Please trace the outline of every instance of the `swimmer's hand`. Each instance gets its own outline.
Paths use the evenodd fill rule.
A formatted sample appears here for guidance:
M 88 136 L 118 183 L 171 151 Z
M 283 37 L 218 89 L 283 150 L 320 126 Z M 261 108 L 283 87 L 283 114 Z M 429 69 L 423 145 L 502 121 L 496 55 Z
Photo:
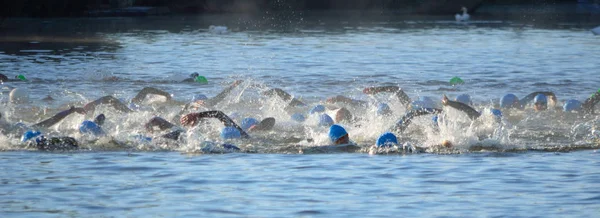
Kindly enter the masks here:
M 448 105 L 449 100 L 447 96 L 444 94 L 441 102 L 443 106 L 444 104 L 444 106 Z
M 185 115 L 180 118 L 181 125 L 186 126 L 193 126 L 197 124 L 198 118 L 197 113 L 191 113 L 186 115 Z

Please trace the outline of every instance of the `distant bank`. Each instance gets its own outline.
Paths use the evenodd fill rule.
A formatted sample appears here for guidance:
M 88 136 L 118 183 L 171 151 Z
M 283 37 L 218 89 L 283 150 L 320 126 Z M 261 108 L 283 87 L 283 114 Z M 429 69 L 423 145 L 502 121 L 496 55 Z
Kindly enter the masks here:
M 467 7 L 470 13 L 505 14 L 534 13 L 565 13 L 588 14 L 600 14 L 600 0 L 450 0 L 46 0 L 42 1 L 34 0 L 4 0 L 3 6 L 0 10 L 0 18 L 13 17 L 46 17 L 107 16 L 142 16 L 176 14 L 230 13 L 259 13 L 267 11 L 304 11 L 353 10 L 376 11 L 401 14 L 412 14 L 435 15 L 459 13 L 462 6 Z

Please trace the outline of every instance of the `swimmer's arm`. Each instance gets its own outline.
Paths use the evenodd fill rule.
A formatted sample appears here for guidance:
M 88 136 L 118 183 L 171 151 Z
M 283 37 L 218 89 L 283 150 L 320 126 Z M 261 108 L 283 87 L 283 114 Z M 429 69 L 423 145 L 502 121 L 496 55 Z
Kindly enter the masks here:
M 600 102 L 600 92 L 597 92 L 593 94 L 593 95 L 586 99 L 582 105 L 584 112 L 592 114 L 594 113 L 594 108 L 597 103 Z
M 54 116 L 43 121 L 33 125 L 32 127 L 37 129 L 38 128 L 48 128 L 54 125 L 62 120 L 74 112 L 80 113 L 81 114 L 85 114 L 86 112 L 83 108 L 79 108 L 71 107 L 70 109 L 60 112 L 55 115 Z
M 366 105 L 367 103 L 366 101 L 356 100 L 340 95 L 334 97 L 332 97 L 328 99 L 327 100 L 328 103 L 344 103 L 354 105 Z
M 154 117 L 144 125 L 145 129 L 150 132 L 154 131 L 154 127 L 158 127 L 161 131 L 164 130 L 169 129 L 175 126 L 175 125 L 160 117 Z
M 405 105 L 409 105 L 412 100 L 411 99 L 400 87 L 396 86 L 381 86 L 379 87 L 369 87 L 364 89 L 363 92 L 366 94 L 376 94 L 382 92 L 394 92 L 400 102 Z
M 297 99 L 292 97 L 290 94 L 279 88 L 276 88 L 263 92 L 263 94 L 268 96 L 272 96 L 276 95 L 285 101 L 291 101 L 289 104 L 289 106 L 300 106 L 305 105 L 302 101 L 298 100 Z
M 242 82 L 242 80 L 236 80 L 235 82 L 214 97 L 209 99 L 204 102 L 204 105 L 209 106 L 213 106 L 217 104 L 223 100 L 227 95 Z
M 146 98 L 148 94 L 151 94 L 158 95 L 166 97 L 167 101 L 171 100 L 171 96 L 170 93 L 167 92 L 162 90 L 150 87 L 146 87 L 142 89 L 132 100 L 133 103 L 138 104 L 142 103 L 145 98 Z
M 233 127 L 239 130 L 243 138 L 249 138 L 249 135 L 230 118 L 225 114 L 221 111 L 204 111 L 206 112 L 192 113 L 188 114 L 182 117 L 180 121 L 182 125 L 186 125 L 193 126 L 197 124 L 198 119 L 205 118 L 216 118 L 220 121 L 226 126 Z
M 113 106 L 116 110 L 123 112 L 132 112 L 132 110 L 128 108 L 128 106 L 124 104 L 118 99 L 115 98 L 111 96 L 105 96 L 100 98 L 85 105 L 84 108 L 87 111 L 92 111 L 99 105 L 105 104 L 109 104 Z
M 429 108 L 424 108 L 426 109 L 412 110 L 410 111 L 404 115 L 396 125 L 395 124 L 394 130 L 396 130 L 400 133 L 404 131 L 410 124 L 412 119 L 419 116 L 431 114 L 439 114 L 443 111 L 441 109 Z
M 557 100 L 556 95 L 552 92 L 547 91 L 545 92 L 538 92 L 540 91 L 531 93 L 520 100 L 519 102 L 522 107 L 533 101 L 535 97 L 539 94 L 542 94 L 547 96 L 554 102 L 558 101 Z
M 468 105 L 456 101 L 452 101 L 447 98 L 448 97 L 444 95 L 443 99 L 442 100 L 442 104 L 445 106 L 449 106 L 453 108 L 463 112 L 467 114 L 470 119 L 474 120 L 478 118 L 478 117 L 482 115 L 477 111 Z

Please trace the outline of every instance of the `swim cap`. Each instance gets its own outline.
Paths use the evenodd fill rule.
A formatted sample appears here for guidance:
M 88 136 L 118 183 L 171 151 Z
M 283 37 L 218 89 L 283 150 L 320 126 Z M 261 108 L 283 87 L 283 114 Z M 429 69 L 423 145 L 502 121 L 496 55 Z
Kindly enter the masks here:
M 385 133 L 383 133 L 377 140 L 377 144 L 376 142 L 377 147 L 390 147 L 393 145 L 397 145 L 398 143 L 397 138 L 393 133 L 387 132 Z
M 328 115 L 326 114 L 321 114 L 319 117 L 319 126 L 325 126 L 325 127 L 333 125 L 334 123 L 333 119 Z
M 206 100 L 209 98 L 206 95 L 202 94 L 197 94 L 192 97 L 192 102 L 195 102 L 201 100 Z
M 336 125 L 332 125 L 329 130 L 329 137 L 332 143 L 337 141 L 344 136 L 348 134 L 347 132 L 342 126 L 335 124 Z
M 503 108 L 516 108 L 520 107 L 519 102 L 519 100 L 516 95 L 512 94 L 505 94 L 500 100 L 500 107 Z
M 223 139 L 236 139 L 241 138 L 241 134 L 239 130 L 233 127 L 226 127 L 222 129 L 220 136 Z
M 85 120 L 87 121 L 84 121 L 80 124 L 79 129 L 80 133 L 85 134 L 91 134 L 95 136 L 100 136 L 105 134 L 101 127 L 99 126 L 95 123 L 91 121 Z
M 144 143 L 151 142 L 153 138 L 142 135 L 138 134 L 133 136 L 132 137 L 132 138 L 142 143 Z
M 247 130 L 253 126 L 259 124 L 259 121 L 257 119 L 249 117 L 242 120 L 241 124 L 241 128 L 246 131 Z
M 376 113 L 381 116 L 382 115 L 388 115 L 392 113 L 392 112 L 388 104 L 384 103 L 379 103 L 378 106 Z
M 433 124 L 437 126 L 438 124 L 438 115 L 436 115 L 432 117 Z
M 199 74 L 197 73 L 194 73 L 190 74 L 190 77 L 195 79 L 195 78 L 199 76 Z
M 15 103 L 25 103 L 29 101 L 29 96 L 28 91 L 22 88 L 16 88 L 10 91 L 9 96 L 10 102 Z
M 498 122 L 502 117 L 502 112 L 500 110 L 496 109 L 490 109 L 490 113 L 497 119 Z
M 574 111 L 578 111 L 582 109 L 582 105 L 580 101 L 571 99 L 573 100 L 568 100 L 563 106 L 563 111 L 568 112 Z
M 25 142 L 31 139 L 41 135 L 41 132 L 37 131 L 29 130 L 30 131 L 26 131 L 23 135 L 21 139 L 22 142 Z
M 317 105 L 313 107 L 309 112 L 311 114 L 323 112 L 325 111 L 325 107 L 322 105 Z
M 460 94 L 462 95 L 458 95 L 455 99 L 455 101 L 460 102 L 467 105 L 472 105 L 472 103 L 470 95 L 466 94 Z
M 536 95 L 534 99 L 534 103 L 547 103 L 547 97 L 543 94 L 539 94 L 537 95 Z
M 303 122 L 305 121 L 305 117 L 301 114 L 300 113 L 296 113 L 291 116 L 292 120 L 294 120 L 298 122 Z

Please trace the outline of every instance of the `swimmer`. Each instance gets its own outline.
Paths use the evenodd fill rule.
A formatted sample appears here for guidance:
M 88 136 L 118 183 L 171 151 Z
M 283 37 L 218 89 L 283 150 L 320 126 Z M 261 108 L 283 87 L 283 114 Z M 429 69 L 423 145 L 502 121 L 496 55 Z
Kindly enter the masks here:
M 60 112 L 49 118 L 45 120 L 30 126 L 30 127 L 24 124 L 20 123 L 14 124 L 10 124 L 3 120 L 0 114 L 0 132 L 5 134 L 9 134 L 13 133 L 20 134 L 27 129 L 33 129 L 37 130 L 49 128 L 54 125 L 61 121 L 68 116 L 73 113 L 78 113 L 83 115 L 87 112 L 82 108 L 77 108 L 72 106 L 68 109 Z
M 381 86 L 379 87 L 368 87 L 363 90 L 363 93 L 370 95 L 378 94 L 379 93 L 384 92 L 388 92 L 392 93 L 397 97 L 401 104 L 406 106 L 407 107 L 409 106 L 412 101 L 411 99 L 400 87 L 396 86 Z
M 181 117 L 180 121 L 183 126 L 194 126 L 198 124 L 202 119 L 207 118 L 216 118 L 220 121 L 227 127 L 232 127 L 239 131 L 240 138 L 249 138 L 248 134 L 230 118 L 221 111 L 203 111 L 205 112 L 191 113 Z M 155 117 L 145 124 L 145 127 L 148 132 L 153 132 L 157 129 L 162 131 L 176 127 L 175 125 L 169 122 L 162 118 L 158 117 Z M 176 140 L 178 139 L 183 130 L 177 129 L 160 137 Z
M 225 89 L 215 96 L 211 98 L 209 98 L 204 95 L 197 95 L 196 98 L 192 98 L 193 102 L 189 103 L 185 105 L 183 110 L 185 111 L 191 108 L 197 108 L 202 107 L 208 109 L 209 109 L 213 107 L 225 99 L 233 90 L 235 88 L 244 81 L 240 80 L 236 80 L 229 86 L 225 88 Z

